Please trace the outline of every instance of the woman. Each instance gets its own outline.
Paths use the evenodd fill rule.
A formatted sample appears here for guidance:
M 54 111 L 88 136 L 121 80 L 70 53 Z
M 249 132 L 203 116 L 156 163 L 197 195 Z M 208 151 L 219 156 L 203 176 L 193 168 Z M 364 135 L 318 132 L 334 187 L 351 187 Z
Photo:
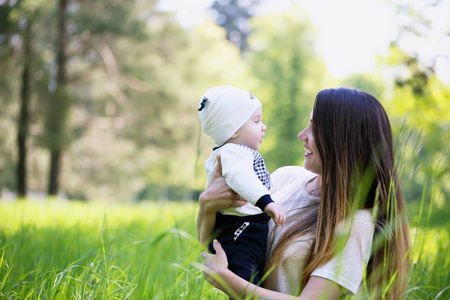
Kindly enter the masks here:
M 269 275 L 262 287 L 250 283 L 238 277 L 228 270 L 226 256 L 217 240 L 213 244 L 217 255 L 202 253 L 206 266 L 205 276 L 208 281 L 231 296 L 236 298 L 250 296 L 258 298 L 291 299 L 296 295 L 301 299 L 336 299 L 345 294 L 359 294 L 377 298 L 398 299 L 405 292 L 410 270 L 409 231 L 405 205 L 395 167 L 392 134 L 388 118 L 379 101 L 369 94 L 351 89 L 341 88 L 323 90 L 317 94 L 309 124 L 297 137 L 303 142 L 306 151 L 304 167 L 288 167 L 280 168 L 272 174 L 273 187 L 272 196 L 286 212 L 286 225 L 282 227 L 270 224 L 266 269 Z M 217 172 L 213 181 L 200 197 L 200 206 L 197 224 L 200 240 L 205 242 L 204 226 L 215 217 L 216 211 L 232 205 L 240 205 L 242 201 L 235 201 L 236 196 L 224 183 Z M 361 284 L 363 276 L 367 279 Z

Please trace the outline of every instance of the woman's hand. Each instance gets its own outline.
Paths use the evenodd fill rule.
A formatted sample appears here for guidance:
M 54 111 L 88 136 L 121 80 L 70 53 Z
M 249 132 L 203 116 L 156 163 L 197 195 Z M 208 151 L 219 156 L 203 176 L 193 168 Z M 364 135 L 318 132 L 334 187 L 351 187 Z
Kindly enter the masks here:
M 226 293 L 230 298 L 237 299 L 245 299 L 249 298 L 254 299 L 271 299 L 290 300 L 297 299 L 296 297 L 272 291 L 255 285 L 236 275 L 228 269 L 228 262 L 226 254 L 221 245 L 217 240 L 213 240 L 213 247 L 216 251 L 216 255 L 211 254 L 204 252 L 200 253 L 204 261 L 204 275 L 207 282 Z M 319 298 L 322 299 L 329 299 L 327 298 Z
M 228 262 L 225 251 L 223 249 L 220 243 L 215 239 L 213 242 L 213 247 L 217 253 L 215 255 L 208 253 L 202 251 L 201 255 L 204 260 L 205 267 L 204 274 L 205 278 L 210 284 L 219 289 L 224 290 L 223 286 L 216 280 L 222 281 L 218 278 L 222 278 L 223 274 L 228 271 Z
M 215 213 L 220 210 L 228 208 L 234 206 L 240 206 L 244 205 L 248 202 L 241 199 L 241 197 L 228 186 L 225 179 L 222 175 L 222 167 L 221 163 L 220 156 L 218 156 L 218 165 L 216 170 L 208 186 L 203 193 L 199 196 L 199 212 L 207 214 L 211 213 Z

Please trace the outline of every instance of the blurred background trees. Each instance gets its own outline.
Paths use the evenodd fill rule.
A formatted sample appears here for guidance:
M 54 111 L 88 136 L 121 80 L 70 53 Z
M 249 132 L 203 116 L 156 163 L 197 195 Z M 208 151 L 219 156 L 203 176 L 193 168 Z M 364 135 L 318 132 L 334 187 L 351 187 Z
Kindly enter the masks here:
M 418 198 L 432 171 L 442 176 L 432 193 L 443 203 L 450 193 L 445 183 L 448 179 L 448 149 L 450 113 L 450 87 L 435 75 L 436 60 L 442 59 L 442 54 L 437 54 L 434 60 L 423 61 L 417 54 L 404 49 L 400 40 L 412 32 L 417 36 L 428 36 L 430 25 L 426 18 L 405 3 L 397 4 L 398 15 L 405 21 L 396 40 L 392 41 L 389 54 L 379 58 L 378 69 L 368 73 L 351 75 L 343 79 L 334 78 L 328 72 L 324 61 L 317 50 L 317 30 L 302 7 L 294 4 L 289 10 L 279 14 L 258 13 L 258 8 L 267 1 L 210 1 L 211 19 L 194 26 L 182 27 L 174 13 L 160 10 L 156 0 L 122 1 L 59 0 L 55 1 L 32 0 L 0 1 L 0 144 L 0 189 L 4 199 L 13 192 L 19 196 L 41 197 L 56 195 L 76 200 L 130 201 L 148 199 L 173 200 L 194 199 L 205 183 L 203 164 L 213 145 L 209 138 L 201 134 L 197 113 L 199 98 L 210 87 L 223 84 L 232 84 L 252 91 L 264 104 L 264 121 L 269 127 L 261 151 L 271 172 L 283 165 L 302 163 L 302 146 L 295 136 L 307 124 L 315 95 L 320 89 L 345 85 L 367 90 L 380 99 L 388 110 L 396 137 L 407 136 L 401 142 L 404 157 L 414 156 L 416 160 L 405 160 L 404 180 L 407 193 Z M 450 39 L 448 32 L 444 39 Z

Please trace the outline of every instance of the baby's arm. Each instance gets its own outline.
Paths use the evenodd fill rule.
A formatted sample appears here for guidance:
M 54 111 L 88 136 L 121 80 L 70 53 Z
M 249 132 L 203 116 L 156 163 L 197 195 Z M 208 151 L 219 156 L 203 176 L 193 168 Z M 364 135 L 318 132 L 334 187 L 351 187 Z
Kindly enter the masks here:
M 246 201 L 240 200 L 236 200 L 238 196 L 227 184 L 224 177 L 222 175 L 221 157 L 218 157 L 218 163 L 217 168 L 209 184 L 200 196 L 199 199 L 199 209 L 197 219 L 197 226 L 198 238 L 201 243 L 209 243 L 214 230 L 216 219 L 216 212 L 233 206 L 241 206 L 246 204 Z
M 244 148 L 236 145 L 225 145 L 223 150 L 221 152 L 222 167 L 223 172 L 222 173 L 225 178 L 228 185 L 243 198 L 252 204 L 267 212 L 274 220 L 278 225 L 284 225 L 285 217 L 281 209 L 275 204 L 270 195 L 269 191 L 263 184 L 256 174 L 253 168 L 253 162 L 254 158 L 252 153 Z

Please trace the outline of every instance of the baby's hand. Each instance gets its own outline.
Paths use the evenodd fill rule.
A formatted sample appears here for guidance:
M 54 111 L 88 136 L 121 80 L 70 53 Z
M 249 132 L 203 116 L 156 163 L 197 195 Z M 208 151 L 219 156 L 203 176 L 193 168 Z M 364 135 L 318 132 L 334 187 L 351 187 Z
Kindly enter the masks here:
M 272 202 L 268 204 L 264 209 L 268 215 L 272 218 L 277 225 L 285 226 L 285 215 L 283 211 L 276 203 Z

